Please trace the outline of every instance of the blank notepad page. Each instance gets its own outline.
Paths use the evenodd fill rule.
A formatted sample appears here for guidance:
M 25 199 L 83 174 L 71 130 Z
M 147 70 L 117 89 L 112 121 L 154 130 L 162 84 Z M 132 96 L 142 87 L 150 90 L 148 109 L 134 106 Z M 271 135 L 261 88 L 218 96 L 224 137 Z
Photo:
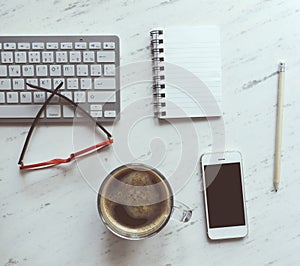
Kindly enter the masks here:
M 161 109 L 162 118 L 191 117 L 198 117 L 221 116 L 220 108 L 221 98 L 221 67 L 220 34 L 218 26 L 200 26 L 198 27 L 180 27 L 163 29 L 163 34 L 164 80 L 165 86 L 164 95 L 166 104 Z

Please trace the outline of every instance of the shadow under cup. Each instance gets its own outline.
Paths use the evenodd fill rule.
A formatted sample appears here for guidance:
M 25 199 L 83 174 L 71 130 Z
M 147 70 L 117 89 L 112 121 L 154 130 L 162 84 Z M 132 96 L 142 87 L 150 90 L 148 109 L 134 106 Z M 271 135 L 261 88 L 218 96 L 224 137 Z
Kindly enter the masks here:
M 111 172 L 104 180 L 99 190 L 97 202 L 98 210 L 100 217 L 108 229 L 116 235 L 123 238 L 133 240 L 140 240 L 151 236 L 159 232 L 167 223 L 171 217 L 174 202 L 172 189 L 169 183 L 164 176 L 155 169 L 145 165 L 139 164 L 128 164 L 120 167 Z

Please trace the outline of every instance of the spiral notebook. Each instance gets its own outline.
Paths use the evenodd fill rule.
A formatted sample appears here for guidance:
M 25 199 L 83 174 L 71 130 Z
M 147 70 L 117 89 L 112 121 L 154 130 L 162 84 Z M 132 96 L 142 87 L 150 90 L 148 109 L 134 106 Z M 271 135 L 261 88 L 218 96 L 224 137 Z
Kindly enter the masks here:
M 220 34 L 218 26 L 199 26 L 195 27 L 179 27 L 153 30 L 150 32 L 152 57 L 153 93 L 154 100 L 155 114 L 158 118 L 210 117 L 221 116 L 220 103 L 221 105 L 221 63 Z

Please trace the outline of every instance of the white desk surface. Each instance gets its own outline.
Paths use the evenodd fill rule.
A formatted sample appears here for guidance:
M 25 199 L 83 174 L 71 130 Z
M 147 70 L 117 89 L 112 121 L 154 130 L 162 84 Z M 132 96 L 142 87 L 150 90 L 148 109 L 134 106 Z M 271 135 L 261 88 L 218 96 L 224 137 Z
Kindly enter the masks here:
M 0 131 L 0 265 L 160 265 L 164 266 L 187 265 L 295 265 L 300 263 L 300 192 L 300 164 L 296 162 L 299 157 L 300 101 L 299 77 L 300 73 L 300 2 L 296 0 L 249 0 L 245 1 L 229 0 L 194 1 L 190 0 L 162 0 L 144 1 L 126 0 L 44 1 L 38 0 L 8 1 L 0 0 L 0 35 L 95 34 L 113 33 L 121 37 L 121 67 L 133 76 L 137 75 L 136 84 L 130 84 L 121 90 L 122 106 L 122 118 L 118 123 L 108 126 L 115 138 L 115 143 L 110 149 L 71 164 L 41 171 L 20 172 L 16 164 L 29 125 L 1 125 Z M 159 124 L 152 116 L 151 95 L 151 76 L 150 63 L 143 63 L 144 69 L 134 67 L 150 59 L 149 40 L 149 29 L 174 25 L 197 25 L 216 24 L 221 28 L 223 103 L 223 119 L 186 121 Z M 170 179 L 176 193 L 176 197 L 194 209 L 192 220 L 188 225 L 172 221 L 155 237 L 138 242 L 119 239 L 106 230 L 99 218 L 96 207 L 96 192 L 107 172 L 122 164 L 133 161 L 138 162 L 152 163 Z M 202 153 L 223 148 L 227 150 L 238 150 L 243 154 L 249 229 L 249 235 L 241 240 L 212 242 L 207 240 L 199 168 L 199 158 Z M 93 129 L 75 126 L 42 126 L 35 132 L 25 161 L 30 162 L 65 155 L 82 145 L 95 144 Z M 277 82 L 276 70 L 280 59 L 285 60 L 287 64 L 283 130 L 281 182 L 279 192 L 273 192 L 273 175 Z M 181 159 L 185 162 L 181 169 L 187 176 L 177 175 Z M 185 127 L 190 129 L 190 138 L 181 138 L 186 132 Z

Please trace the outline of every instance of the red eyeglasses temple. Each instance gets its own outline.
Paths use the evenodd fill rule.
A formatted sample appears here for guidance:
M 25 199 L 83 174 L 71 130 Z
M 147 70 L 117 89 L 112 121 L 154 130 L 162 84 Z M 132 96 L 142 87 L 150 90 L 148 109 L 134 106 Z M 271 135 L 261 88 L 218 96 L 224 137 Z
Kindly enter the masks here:
M 104 147 L 113 143 L 113 139 L 109 139 L 109 140 L 102 142 L 84 149 L 74 153 L 71 153 L 69 157 L 65 159 L 58 158 L 43 162 L 39 163 L 32 164 L 26 165 L 20 165 L 20 169 L 30 169 L 46 167 L 48 166 L 48 167 L 61 164 L 70 162 L 82 156 L 86 155 L 86 153 L 91 152 L 95 152 Z

